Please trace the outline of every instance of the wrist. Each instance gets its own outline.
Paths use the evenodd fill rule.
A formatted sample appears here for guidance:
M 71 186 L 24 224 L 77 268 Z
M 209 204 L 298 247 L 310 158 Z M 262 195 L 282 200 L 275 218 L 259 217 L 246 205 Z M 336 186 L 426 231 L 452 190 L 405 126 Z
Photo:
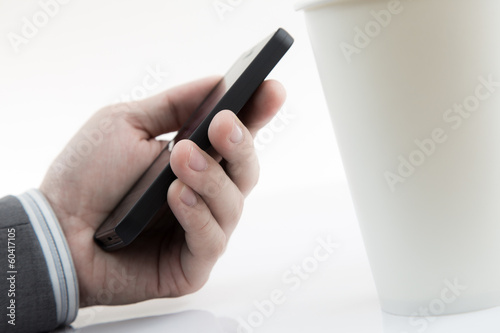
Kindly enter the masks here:
M 18 196 L 19 200 L 23 206 L 37 236 L 41 249 L 43 253 L 52 285 L 57 311 L 57 319 L 60 324 L 70 324 L 76 317 L 78 310 L 79 297 L 78 286 L 75 270 L 69 248 L 56 216 L 49 203 L 39 190 L 33 189 Z

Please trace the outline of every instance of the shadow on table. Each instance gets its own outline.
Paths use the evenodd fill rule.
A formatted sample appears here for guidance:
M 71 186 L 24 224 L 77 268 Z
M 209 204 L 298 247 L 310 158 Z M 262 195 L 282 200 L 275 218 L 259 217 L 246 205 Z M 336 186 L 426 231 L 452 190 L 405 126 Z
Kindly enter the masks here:
M 454 315 L 427 317 L 409 317 L 397 316 L 383 313 L 383 319 L 384 333 L 451 333 L 468 333 L 472 332 L 491 333 L 496 333 L 500 332 L 500 307 L 490 309 Z
M 109 333 L 114 332 L 126 333 L 130 332 L 153 333 L 161 332 L 178 333 L 197 333 L 201 332 L 208 333 L 237 333 L 238 323 L 235 319 L 216 317 L 208 311 L 192 310 L 178 313 L 159 316 L 147 317 L 115 322 L 93 325 L 76 329 L 74 328 L 63 328 L 52 333 L 67 333 L 71 332 L 78 333 Z

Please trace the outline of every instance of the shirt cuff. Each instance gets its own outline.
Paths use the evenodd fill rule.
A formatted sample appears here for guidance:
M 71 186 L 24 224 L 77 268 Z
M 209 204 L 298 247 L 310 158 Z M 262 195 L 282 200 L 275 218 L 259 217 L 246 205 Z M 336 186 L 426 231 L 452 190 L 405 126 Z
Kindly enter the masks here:
M 57 312 L 57 320 L 59 325 L 68 325 L 75 320 L 78 312 L 79 302 L 78 284 L 74 266 L 67 242 L 56 217 L 50 205 L 40 191 L 36 189 L 32 189 L 18 196 L 17 196 L 24 208 L 30 220 L 38 239 L 47 264 L 47 266 L 53 289 Z

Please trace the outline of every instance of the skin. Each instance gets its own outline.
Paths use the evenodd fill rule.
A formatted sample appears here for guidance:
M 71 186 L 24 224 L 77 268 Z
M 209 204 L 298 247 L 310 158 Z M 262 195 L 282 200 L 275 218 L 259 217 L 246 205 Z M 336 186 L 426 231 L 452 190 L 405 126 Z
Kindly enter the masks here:
M 195 292 L 205 284 L 214 265 L 224 251 L 241 215 L 244 200 L 258 181 L 259 167 L 253 143 L 256 134 L 278 111 L 285 99 L 284 88 L 276 81 L 265 81 L 241 113 L 241 121 L 229 110 L 221 111 L 211 122 L 208 135 L 213 148 L 209 154 L 200 150 L 193 142 L 186 140 L 178 142 L 173 149 L 170 161 L 174 172 L 178 178 L 169 188 L 167 198 L 173 214 L 166 217 L 167 222 L 150 227 L 129 246 L 116 252 L 105 252 L 92 240 L 95 231 L 129 189 L 165 146 L 166 142 L 156 140 L 155 136 L 178 130 L 220 78 L 211 77 L 177 87 L 139 102 L 109 106 L 95 113 L 73 138 L 51 166 L 40 187 L 55 213 L 67 240 L 74 263 L 79 284 L 80 306 L 126 304 L 154 298 L 179 296 Z M 95 144 L 84 146 L 83 141 L 89 142 L 89 135 L 93 136 Z

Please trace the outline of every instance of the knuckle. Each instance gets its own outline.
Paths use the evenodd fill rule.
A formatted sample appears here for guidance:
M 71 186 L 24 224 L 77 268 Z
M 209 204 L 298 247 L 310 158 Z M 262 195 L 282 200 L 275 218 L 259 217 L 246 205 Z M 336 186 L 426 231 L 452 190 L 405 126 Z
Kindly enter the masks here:
M 210 198 L 214 198 L 218 197 L 227 185 L 228 179 L 225 173 L 221 172 L 218 172 L 217 175 L 212 176 L 209 181 L 206 182 L 203 189 L 203 197 Z
M 209 235 L 213 232 L 213 227 L 212 218 L 210 214 L 203 214 L 204 218 L 203 222 L 199 224 L 197 229 L 196 232 L 198 234 L 204 238 Z
M 252 143 L 244 146 L 237 152 L 237 156 L 228 166 L 228 170 L 232 175 L 237 176 L 241 174 L 250 167 L 251 167 L 255 164 L 258 164 L 258 160 L 252 141 Z
M 132 111 L 137 108 L 135 104 L 132 102 L 122 102 L 115 104 L 110 106 L 110 107 L 105 109 L 107 113 L 111 116 L 118 118 L 124 117 L 131 114 Z
M 235 204 L 234 202 L 233 208 L 229 216 L 232 222 L 238 222 L 240 219 L 243 211 L 244 205 L 244 198 L 242 194 L 238 190 L 238 194 L 235 199 Z
M 254 167 L 255 168 L 255 172 L 253 173 L 253 177 L 250 179 L 249 184 L 249 190 L 252 190 L 257 185 L 260 178 L 260 164 L 257 162 Z
M 213 258 L 217 259 L 218 258 L 225 252 L 227 240 L 225 235 L 223 231 L 219 231 L 215 237 L 215 239 L 210 245 L 207 249 L 206 254 L 209 258 Z

